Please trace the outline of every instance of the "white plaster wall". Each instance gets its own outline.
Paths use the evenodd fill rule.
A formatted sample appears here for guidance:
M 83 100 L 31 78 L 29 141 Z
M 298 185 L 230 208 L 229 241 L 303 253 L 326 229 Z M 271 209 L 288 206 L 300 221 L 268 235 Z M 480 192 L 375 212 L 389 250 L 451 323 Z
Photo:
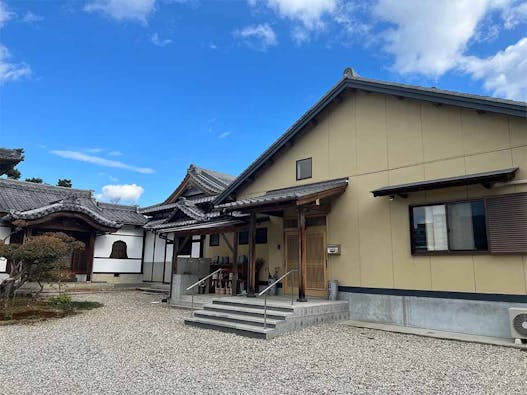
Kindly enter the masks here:
M 132 226 L 124 226 L 115 233 L 97 236 L 95 242 L 94 250 L 93 273 L 141 273 L 141 264 L 143 241 L 143 229 Z M 112 246 L 115 241 L 124 241 L 127 245 L 127 253 L 128 259 L 114 259 L 110 258 Z
M 142 255 L 143 233 L 142 229 L 133 227 L 124 227 L 115 232 L 116 233 L 101 235 L 96 237 L 95 244 L 94 257 L 99 258 L 108 258 L 110 255 L 112 250 L 112 246 L 115 241 L 122 240 L 127 244 L 127 254 L 129 258 L 141 259 Z
M 93 267 L 93 273 L 141 273 L 141 259 L 121 259 L 99 258 L 94 258 Z
M 155 233 L 147 231 L 145 235 L 144 259 L 144 262 L 152 262 L 153 260 L 154 239 L 154 234 Z
M 163 239 L 158 236 L 160 235 L 156 235 L 155 244 L 154 258 L 154 262 L 164 262 L 165 260 L 165 249 L 166 241 Z

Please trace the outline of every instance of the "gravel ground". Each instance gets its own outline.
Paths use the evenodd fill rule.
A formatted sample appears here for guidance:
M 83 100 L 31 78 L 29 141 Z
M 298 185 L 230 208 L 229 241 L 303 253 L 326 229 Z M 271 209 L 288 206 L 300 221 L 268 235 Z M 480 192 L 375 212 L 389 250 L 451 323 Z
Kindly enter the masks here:
M 0 326 L 0 394 L 42 394 L 59 393 L 68 394 L 225 393 L 278 394 L 307 393 L 486 393 L 525 393 L 525 377 L 527 370 L 527 353 L 514 349 L 442 340 L 348 327 L 337 323 L 315 327 L 268 341 L 256 340 L 213 331 L 184 326 L 182 321 L 190 312 L 150 303 L 159 300 L 159 296 L 132 292 L 81 295 L 79 299 L 101 301 L 106 306 L 79 315 L 27 325 Z

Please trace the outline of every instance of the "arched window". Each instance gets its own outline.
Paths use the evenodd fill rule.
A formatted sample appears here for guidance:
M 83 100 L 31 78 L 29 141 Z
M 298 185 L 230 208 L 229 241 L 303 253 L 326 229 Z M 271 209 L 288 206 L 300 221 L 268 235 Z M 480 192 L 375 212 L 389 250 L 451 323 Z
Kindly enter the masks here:
M 113 242 L 110 258 L 117 259 L 126 259 L 128 258 L 127 253 L 127 247 L 126 242 L 120 240 Z

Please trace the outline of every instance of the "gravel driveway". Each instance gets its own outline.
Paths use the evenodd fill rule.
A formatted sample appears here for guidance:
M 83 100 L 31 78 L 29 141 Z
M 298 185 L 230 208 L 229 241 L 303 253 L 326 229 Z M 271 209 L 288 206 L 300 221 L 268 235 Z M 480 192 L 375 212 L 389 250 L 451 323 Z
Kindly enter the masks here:
M 159 296 L 132 292 L 82 295 L 81 299 L 104 302 L 105 307 L 62 319 L 33 324 L 0 327 L 0 394 L 81 394 L 212 393 L 279 394 L 302 393 L 525 393 L 525 375 L 527 371 L 527 353 L 514 349 L 426 338 L 348 327 L 337 323 L 312 328 L 266 341 L 184 326 L 183 319 L 190 312 L 150 303 L 159 300 Z

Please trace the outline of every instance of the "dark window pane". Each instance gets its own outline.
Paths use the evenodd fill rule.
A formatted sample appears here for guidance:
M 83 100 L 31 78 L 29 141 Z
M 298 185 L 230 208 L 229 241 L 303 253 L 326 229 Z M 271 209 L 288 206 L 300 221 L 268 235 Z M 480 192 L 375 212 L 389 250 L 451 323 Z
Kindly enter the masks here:
M 257 228 L 256 231 L 255 240 L 256 238 L 256 244 L 266 244 L 267 242 L 267 228 Z
M 220 235 L 218 234 L 211 234 L 209 237 L 209 246 L 219 246 L 220 242 Z
M 296 163 L 296 176 L 297 180 L 305 179 L 307 178 L 311 178 L 312 176 L 312 158 L 306 158 L 308 159 L 298 160 Z
M 412 246 L 414 251 L 444 251 L 448 250 L 446 219 L 445 205 L 435 205 L 431 206 L 412 207 Z
M 426 232 L 425 211 L 425 207 L 414 207 L 412 210 L 413 221 L 411 230 L 412 236 L 412 242 L 414 251 L 427 251 Z
M 184 244 L 180 250 L 179 256 L 180 255 L 184 256 L 187 255 L 191 255 L 192 249 L 192 239 L 190 238 L 188 238 L 187 242 Z M 185 241 L 185 237 L 180 237 L 179 240 L 179 245 L 181 246 Z
M 474 234 L 475 244 L 476 250 L 488 250 L 487 232 L 486 225 L 485 206 L 483 201 L 472 202 L 472 215 Z
M 24 232 L 22 231 L 17 231 L 19 232 L 12 233 L 10 236 L 10 241 L 8 241 L 12 244 L 22 244 L 24 236 Z
M 244 245 L 248 244 L 248 231 L 242 231 L 238 233 L 238 242 L 240 245 Z

